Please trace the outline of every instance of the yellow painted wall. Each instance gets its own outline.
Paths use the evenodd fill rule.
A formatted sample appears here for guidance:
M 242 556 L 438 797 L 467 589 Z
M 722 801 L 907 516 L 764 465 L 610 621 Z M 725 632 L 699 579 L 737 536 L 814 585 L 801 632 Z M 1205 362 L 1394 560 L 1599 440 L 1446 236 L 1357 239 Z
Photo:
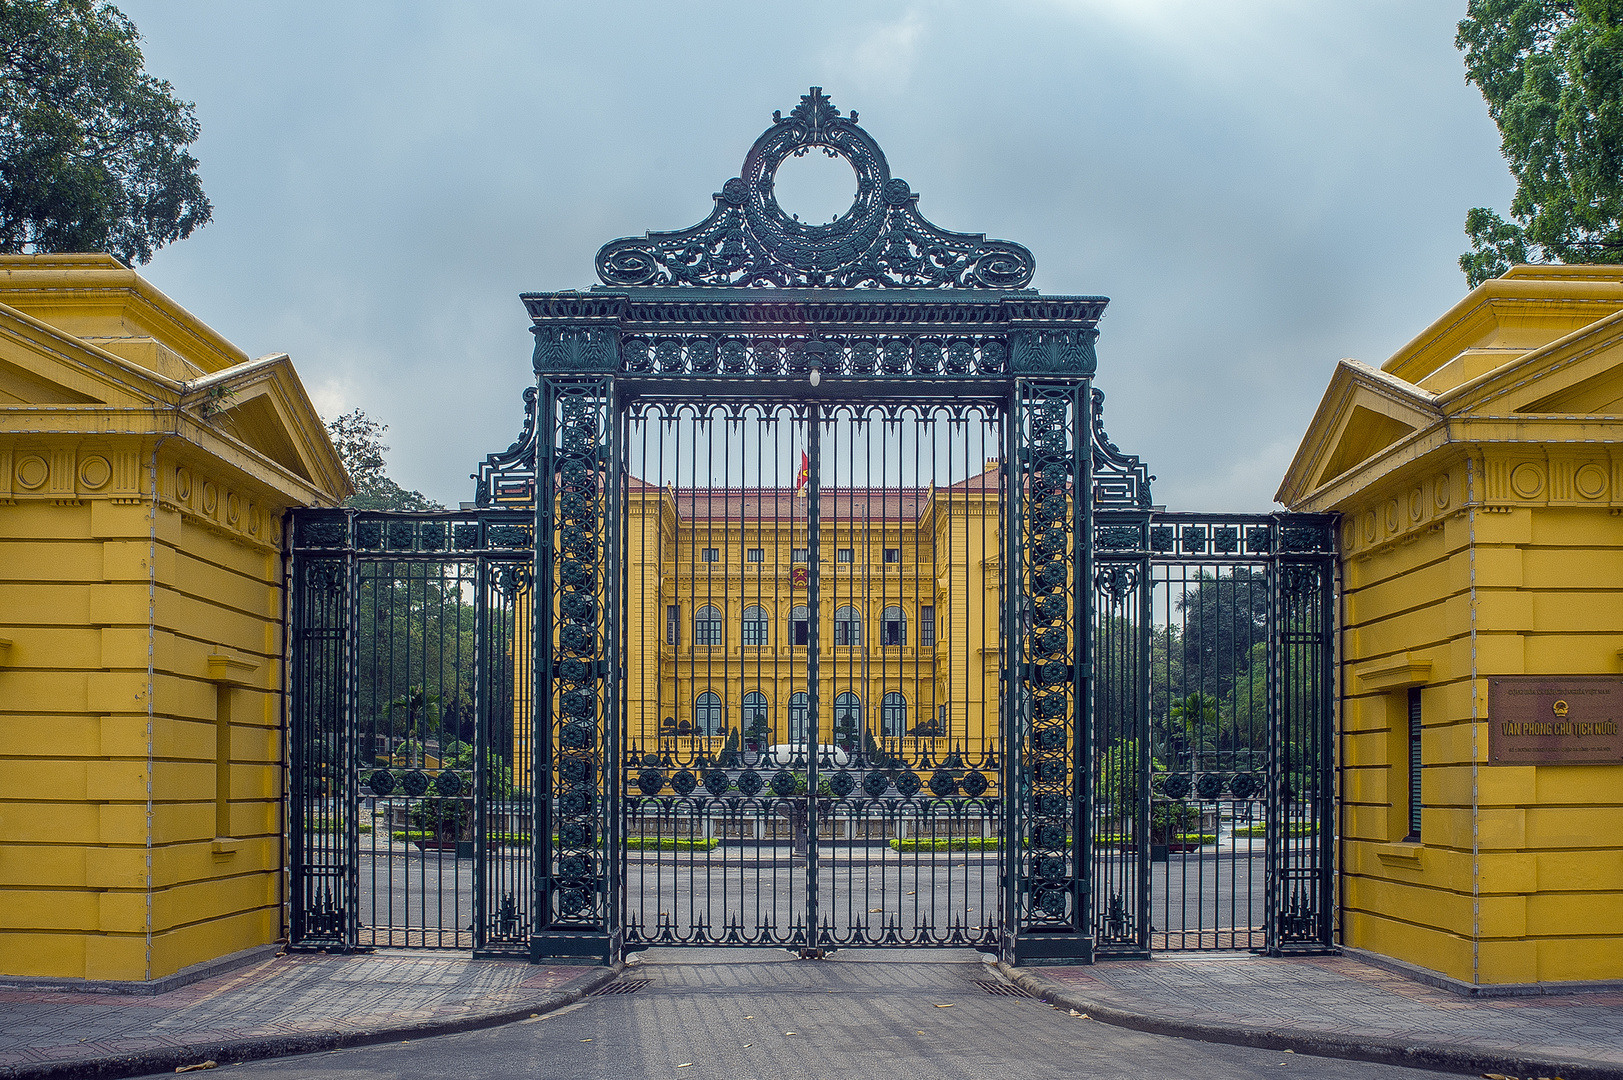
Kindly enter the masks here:
M 282 514 L 295 503 L 333 504 L 348 484 L 286 357 L 253 361 L 131 272 L 102 255 L 0 258 L 0 643 L 0 731 L 0 975 L 139 981 L 160 978 L 202 961 L 276 940 L 282 932 Z
M 1280 493 L 1291 509 L 1340 511 L 1343 585 L 1340 741 L 1343 934 L 1346 942 L 1470 982 L 1492 984 L 1623 978 L 1623 765 L 1489 766 L 1487 680 L 1501 674 L 1618 674 L 1623 650 L 1623 389 L 1607 387 L 1623 370 L 1623 276 L 1617 268 L 1523 268 L 1481 287 L 1377 371 L 1343 361 Z M 1422 710 L 1422 825 L 1419 842 L 1408 842 L 1408 687 L 1420 686 Z

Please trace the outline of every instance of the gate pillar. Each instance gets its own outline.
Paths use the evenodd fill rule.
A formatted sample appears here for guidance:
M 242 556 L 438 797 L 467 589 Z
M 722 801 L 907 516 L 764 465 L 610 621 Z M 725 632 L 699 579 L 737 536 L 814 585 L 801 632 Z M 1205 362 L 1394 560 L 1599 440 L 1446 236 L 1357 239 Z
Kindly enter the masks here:
M 614 370 L 618 359 L 618 333 L 612 328 L 587 323 L 539 323 L 535 326 L 536 416 L 534 667 L 535 703 L 532 828 L 535 874 L 534 921 L 530 958 L 617 962 L 622 951 L 617 898 L 619 797 L 615 774 L 619 740 L 621 599 L 621 477 Z
M 1095 364 L 1093 328 L 1023 329 L 1012 336 L 1014 380 L 1006 457 L 1012 472 L 1005 509 L 1005 607 L 1004 752 L 1011 779 L 1004 807 L 1006 841 L 1003 955 L 1006 962 L 1092 963 L 1090 844 L 1092 692 L 1092 531 L 1091 378 Z

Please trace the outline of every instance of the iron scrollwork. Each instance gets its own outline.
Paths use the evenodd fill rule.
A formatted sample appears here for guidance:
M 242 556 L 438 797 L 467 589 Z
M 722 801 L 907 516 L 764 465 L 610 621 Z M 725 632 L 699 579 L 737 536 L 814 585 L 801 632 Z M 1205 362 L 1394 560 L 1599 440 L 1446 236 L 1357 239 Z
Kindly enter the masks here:
M 542 423 L 549 440 L 549 505 L 541 508 L 551 527 L 538 541 L 550 547 L 551 577 L 550 620 L 538 624 L 537 633 L 553 639 L 542 688 L 551 698 L 550 765 L 552 841 L 543 836 L 542 845 L 550 848 L 550 928 L 582 927 L 603 928 L 608 921 L 604 854 L 606 813 L 603 775 L 609 714 L 608 589 L 609 466 L 606 448 L 610 403 L 604 383 L 550 381 L 544 387 Z
M 1072 757 L 1078 732 L 1074 681 L 1076 654 L 1070 622 L 1074 604 L 1073 561 L 1081 542 L 1076 529 L 1078 470 L 1075 449 L 1077 387 L 1064 384 L 1050 386 L 1026 384 L 1017 428 L 1027 469 L 1027 497 L 1021 529 L 1021 589 L 1026 615 L 1017 647 L 1023 673 L 1020 696 L 1029 702 L 1029 727 L 1022 754 L 1025 777 L 1022 884 L 1019 906 L 1021 929 L 1074 929 L 1080 915 L 1075 909 L 1075 801 L 1079 794 Z
M 1029 284 L 1035 268 L 1031 252 L 1017 243 L 942 230 L 918 212 L 916 195 L 905 180 L 892 176 L 882 149 L 857 122 L 856 112 L 845 115 L 815 86 L 787 116 L 774 112 L 773 123 L 751 147 L 739 176 L 728 180 L 715 196 L 715 208 L 703 222 L 684 230 L 616 240 L 600 249 L 596 262 L 599 278 L 609 286 L 754 287 L 1020 289 Z M 818 151 L 846 160 L 857 174 L 857 192 L 852 207 L 830 224 L 813 225 L 784 213 L 773 191 L 777 170 L 785 160 Z

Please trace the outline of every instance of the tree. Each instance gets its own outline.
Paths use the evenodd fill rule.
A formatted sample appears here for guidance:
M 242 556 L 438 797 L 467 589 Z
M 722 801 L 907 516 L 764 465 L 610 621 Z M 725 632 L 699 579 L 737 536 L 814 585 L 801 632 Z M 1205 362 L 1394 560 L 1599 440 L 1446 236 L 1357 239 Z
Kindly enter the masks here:
M 159 247 L 187 236 L 210 221 L 213 212 L 196 171 L 199 163 L 185 150 L 200 134 L 192 103 L 176 99 L 170 84 L 146 74 L 137 27 L 111 4 L 94 0 L 0 0 L 0 249 L 8 253 L 106 251 L 129 265 L 148 263 Z
M 419 491 L 405 489 L 386 475 L 385 453 L 391 448 L 382 441 L 382 435 L 388 428 L 358 408 L 329 422 L 327 426 L 330 437 L 357 491 L 344 503 L 348 507 L 366 510 L 415 511 L 444 510 L 442 505 L 429 499 Z
M 1512 264 L 1533 261 L 1623 263 L 1623 0 L 1469 0 L 1466 18 L 1459 22 L 1455 45 L 1465 52 L 1467 80 L 1479 88 L 1502 137 L 1502 151 L 1518 184 L 1507 222 L 1491 209 L 1476 207 L 1467 214 L 1466 231 L 1474 249 L 1458 260 L 1472 287 L 1505 272 Z

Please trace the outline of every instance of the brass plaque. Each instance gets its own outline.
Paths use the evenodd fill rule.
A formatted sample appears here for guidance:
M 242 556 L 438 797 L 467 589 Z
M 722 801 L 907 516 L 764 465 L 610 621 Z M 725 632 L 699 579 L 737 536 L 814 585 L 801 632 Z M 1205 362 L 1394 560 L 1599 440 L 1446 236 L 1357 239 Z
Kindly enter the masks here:
M 1623 763 L 1623 676 L 1508 676 L 1489 679 L 1489 764 Z

